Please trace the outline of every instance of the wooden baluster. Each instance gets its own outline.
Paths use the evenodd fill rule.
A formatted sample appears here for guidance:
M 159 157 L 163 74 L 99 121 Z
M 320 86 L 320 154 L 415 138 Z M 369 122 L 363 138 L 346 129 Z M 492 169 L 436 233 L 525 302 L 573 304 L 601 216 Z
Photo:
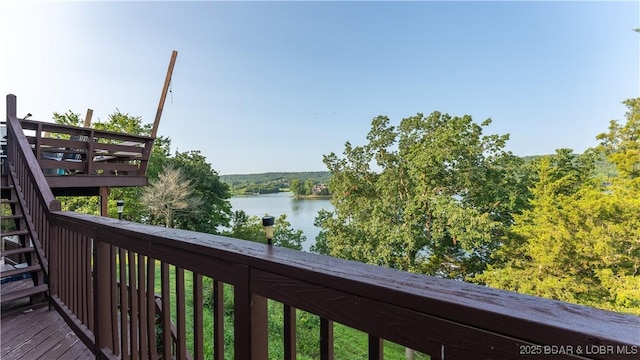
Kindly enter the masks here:
M 284 334 L 283 338 L 284 344 L 284 356 L 285 360 L 291 360 L 296 359 L 296 309 L 288 305 L 284 304 L 283 306 L 284 316 Z
M 320 360 L 333 360 L 333 353 L 334 355 L 333 346 L 333 321 L 322 318 L 320 320 Z
M 147 286 L 146 290 L 147 304 L 147 334 L 149 345 L 147 350 L 149 355 L 149 359 L 153 360 L 157 360 L 158 356 L 156 337 L 156 314 L 155 291 L 155 268 L 156 260 L 148 256 L 147 261 Z
M 214 309 L 213 313 L 214 327 L 213 339 L 214 345 L 214 360 L 224 360 L 224 283 L 217 280 L 213 280 L 213 297 Z
M 147 328 L 148 330 L 147 317 L 148 313 L 147 304 L 145 277 L 145 268 L 146 264 L 145 261 L 146 257 L 141 254 L 137 254 L 137 259 L 138 289 L 137 293 L 139 321 L 139 338 L 140 336 L 139 347 L 140 359 L 145 360 L 149 358 L 148 349 L 148 345 Z
M 126 257 L 126 249 L 120 248 L 118 252 L 119 268 L 120 310 L 120 330 L 121 358 L 125 360 L 130 358 L 129 347 L 129 341 L 128 326 L 129 322 L 128 317 L 129 308 L 128 299 L 127 278 Z
M 161 299 L 162 307 L 161 311 L 162 323 L 162 337 L 163 359 L 172 359 L 171 349 L 172 345 L 171 330 L 170 301 L 169 272 L 169 264 L 162 262 L 161 265 Z
M 203 302 L 202 275 L 195 272 L 193 272 L 193 318 L 194 350 L 194 359 L 204 359 L 203 329 L 204 325 Z
M 369 360 L 382 360 L 384 355 L 383 354 L 383 340 L 370 334 L 368 336 L 368 348 Z
M 175 268 L 176 278 L 176 299 L 177 321 L 177 358 L 181 360 L 185 360 L 187 351 L 186 346 L 186 306 L 185 302 L 186 302 L 184 278 L 184 269 L 177 267 Z
M 138 352 L 139 348 L 138 343 L 138 318 L 139 320 L 138 307 L 139 302 L 138 295 L 138 290 L 136 269 L 137 271 L 136 262 L 136 254 L 132 251 L 128 250 L 128 273 L 129 289 L 128 293 L 129 295 L 130 313 L 129 317 L 130 327 L 130 341 L 131 357 L 134 359 L 140 359 Z

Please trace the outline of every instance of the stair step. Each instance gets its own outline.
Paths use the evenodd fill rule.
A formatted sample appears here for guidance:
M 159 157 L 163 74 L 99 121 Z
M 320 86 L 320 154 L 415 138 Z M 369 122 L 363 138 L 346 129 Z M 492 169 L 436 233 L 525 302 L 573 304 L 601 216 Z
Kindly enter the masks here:
M 26 230 L 15 230 L 13 231 L 3 232 L 2 235 L 3 237 L 8 236 L 12 236 L 19 235 L 17 236 L 24 235 L 28 235 L 30 231 Z
M 29 288 L 9 293 L 2 293 L 2 303 L 19 299 L 48 291 L 48 285 L 40 285 Z
M 21 219 L 25 216 L 21 215 L 2 215 L 1 217 L 0 215 L 0 220 L 15 219 Z
M 12 185 L 7 185 L 5 186 L 0 186 L 0 190 L 9 190 L 14 189 L 14 186 Z
M 18 248 L 10 250 L 0 251 L 0 256 L 9 256 L 13 255 L 26 253 L 30 253 L 35 251 L 35 248 L 31 247 L 26 247 L 22 248 Z
M 7 277 L 24 274 L 27 273 L 39 271 L 41 269 L 39 263 L 38 265 L 34 265 L 22 268 L 14 269 L 0 272 L 0 275 L 2 278 Z
M 16 199 L 0 199 L 0 203 L 3 204 L 17 204 L 18 202 L 18 200 Z

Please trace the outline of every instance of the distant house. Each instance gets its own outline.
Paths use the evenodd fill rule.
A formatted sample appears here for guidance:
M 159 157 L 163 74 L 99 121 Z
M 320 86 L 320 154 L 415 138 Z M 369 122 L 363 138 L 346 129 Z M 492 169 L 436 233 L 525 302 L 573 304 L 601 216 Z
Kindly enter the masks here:
M 319 185 L 315 185 L 312 190 L 312 195 L 329 195 L 329 188 L 324 184 L 317 184 Z

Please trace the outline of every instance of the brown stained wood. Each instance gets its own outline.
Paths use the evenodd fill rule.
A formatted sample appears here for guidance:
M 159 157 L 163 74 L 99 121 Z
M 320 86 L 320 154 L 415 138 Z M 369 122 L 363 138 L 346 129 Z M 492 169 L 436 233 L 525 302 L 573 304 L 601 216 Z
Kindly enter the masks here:
M 177 51 L 173 50 L 172 53 L 164 83 L 160 99 L 151 132 L 151 138 L 156 136 L 165 102 L 167 94 L 171 81 L 173 71 L 177 57 Z
M 18 336 L 12 337 L 9 339 L 3 339 L 0 351 L 3 355 L 2 359 L 20 354 L 21 347 L 29 347 L 29 340 L 43 331 L 45 331 L 51 326 L 60 323 L 64 323 L 61 317 L 50 314 L 46 314 L 47 317 L 43 316 L 43 321 L 38 322 L 34 321 L 31 326 L 18 333 Z
M 235 278 L 232 282 L 234 285 L 234 355 L 236 359 L 243 360 L 253 360 L 252 356 L 251 305 L 251 295 L 249 291 L 249 270 L 247 266 L 239 264 L 235 266 Z
M 383 353 L 383 340 L 379 338 L 372 335 L 368 335 L 368 356 L 369 360 L 382 360 L 384 356 Z
M 203 302 L 203 289 L 202 276 L 196 273 L 192 273 L 193 299 L 193 327 L 191 330 L 193 334 L 194 342 L 193 340 L 194 354 L 194 359 L 204 359 L 204 344 L 203 327 L 204 323 Z
M 251 350 L 251 358 L 256 360 L 261 359 L 268 359 L 268 305 L 267 298 L 254 294 L 250 294 L 251 303 L 250 316 L 250 322 L 251 338 L 250 342 Z
M 110 187 L 123 187 L 148 186 L 148 180 L 146 176 L 119 176 L 101 175 L 97 176 L 77 175 L 71 176 L 46 176 L 47 184 L 52 188 L 83 188 L 96 189 L 101 186 Z M 89 191 L 85 189 L 84 192 Z
M 53 210 L 60 210 L 60 203 L 54 197 L 50 189 L 45 185 L 46 181 L 37 164 L 37 160 L 34 155 L 28 142 L 21 128 L 21 123 L 16 116 L 16 99 L 15 95 L 10 94 L 6 96 L 7 106 L 7 129 L 8 161 L 26 174 L 25 179 L 28 177 L 30 184 L 38 189 L 35 192 L 47 212 L 50 208 L 50 204 L 55 204 Z
M 186 302 L 184 278 L 184 269 L 177 267 L 175 268 L 176 280 L 176 296 L 177 340 L 177 356 L 179 360 L 185 360 L 187 355 L 186 342 Z
M 145 282 L 146 278 L 146 259 L 143 255 L 137 254 L 137 273 L 138 277 L 137 282 L 138 289 L 137 290 L 139 324 L 139 338 L 140 336 L 139 347 L 140 359 L 146 360 L 150 357 L 148 353 L 149 349 L 147 331 L 149 325 L 147 322 L 148 309 L 147 311 L 147 295 L 146 297 L 147 286 Z M 151 324 L 155 321 L 151 320 Z M 152 291 L 151 295 L 153 295 Z
M 41 285 L 35 286 L 29 288 L 17 291 L 11 292 L 3 292 L 2 297 L 2 301 L 5 302 L 13 301 L 19 299 L 46 292 L 48 290 L 48 286 L 45 284 Z
M 334 350 L 333 343 L 334 345 L 333 332 L 333 321 L 329 320 L 325 318 L 321 317 L 320 320 L 320 360 L 334 360 Z
M 91 249 L 96 245 L 93 244 L 93 240 L 85 237 L 86 241 L 85 254 L 86 259 L 85 266 L 85 275 L 86 273 L 85 285 L 87 289 L 86 300 L 87 298 L 87 310 L 88 326 L 90 331 L 95 332 L 95 327 L 94 311 L 93 307 L 95 302 L 94 294 L 95 296 L 95 290 L 93 287 L 93 283 L 92 262 L 94 261 L 93 256 Z
M 177 265 L 208 276 L 220 278 L 233 262 L 278 274 L 290 276 L 302 281 L 354 294 L 362 294 L 375 300 L 491 332 L 505 333 L 528 342 L 546 344 L 559 341 L 585 346 L 595 342 L 616 345 L 635 345 L 640 343 L 640 322 L 637 317 L 487 288 L 470 284 L 415 274 L 276 247 L 269 249 L 264 245 L 216 236 L 173 229 L 158 228 L 132 223 L 117 224 L 113 220 L 78 214 L 64 214 L 65 218 L 80 224 L 88 222 L 104 229 L 109 241 L 171 261 Z M 223 270 L 217 275 L 214 270 Z
M 93 135 L 93 137 L 106 140 L 140 142 L 144 142 L 147 140 L 153 140 L 153 137 L 138 135 L 127 134 L 105 130 L 91 129 L 86 128 L 40 121 L 27 119 L 29 120 L 19 120 L 19 125 L 26 130 L 38 130 L 38 124 L 42 124 L 42 131 L 58 134 L 64 134 L 72 136 L 88 136 Z
M 83 127 L 88 128 L 90 127 L 93 113 L 93 110 L 89 108 L 87 111 L 84 121 Z
M 162 337 L 163 359 L 170 359 L 172 354 L 171 353 L 172 342 L 171 333 L 171 322 L 170 299 L 171 296 L 170 291 L 169 266 L 167 263 L 161 262 L 161 290 L 162 304 L 161 313 Z
M 214 330 L 213 334 L 214 360 L 224 360 L 224 283 L 217 280 L 213 280 L 213 300 L 214 307 L 213 312 Z
M 284 356 L 285 360 L 293 360 L 297 358 L 296 345 L 296 309 L 284 303 L 283 307 L 284 327 L 283 336 Z
M 155 291 L 155 267 L 156 259 L 147 256 L 147 270 L 146 305 L 148 322 L 147 323 L 147 330 L 148 346 L 147 350 L 150 355 L 150 359 L 155 360 L 157 359 L 156 328 L 156 314 Z
M 310 284 L 304 284 L 272 274 L 256 272 L 252 277 L 252 286 L 257 292 L 279 301 L 291 304 L 303 310 L 318 314 L 322 317 L 329 317 L 341 323 L 431 355 L 437 358 L 441 352 L 443 344 L 448 354 L 456 354 L 457 358 L 473 358 L 509 359 L 520 356 L 520 346 L 531 345 L 526 342 L 495 333 L 473 328 L 363 297 L 360 297 Z M 548 358 L 573 358 L 571 357 L 554 357 L 550 354 Z M 559 339 L 551 344 L 557 344 L 563 340 Z
M 128 251 L 127 255 L 128 265 L 128 283 L 129 287 L 127 292 L 128 294 L 129 316 L 130 351 L 132 359 L 139 359 L 138 336 L 139 338 L 138 327 L 139 314 L 138 309 L 139 301 L 138 294 L 136 255 L 133 251 Z
M 61 355 L 73 347 L 79 347 L 83 352 L 87 350 L 86 346 L 81 342 L 72 330 L 62 320 L 56 311 L 50 311 L 45 308 L 40 308 L 28 313 L 16 315 L 2 320 L 2 344 L 7 346 L 6 348 L 9 352 L 20 345 L 19 351 L 14 351 L 13 354 L 20 355 L 21 359 L 33 359 L 37 358 L 56 359 L 66 359 Z M 43 329 L 49 329 L 49 331 L 43 330 L 29 337 L 25 331 L 31 331 L 35 323 L 39 326 L 46 325 Z M 0 351 L 0 358 L 5 359 L 11 359 L 15 355 L 11 355 L 4 351 Z M 6 335 L 11 333 L 11 337 Z M 11 340 L 14 344 L 10 344 Z
M 49 252 L 50 266 L 49 281 L 49 285 L 50 295 L 58 295 L 59 291 L 60 277 L 59 269 L 60 270 L 59 248 L 59 244 L 60 234 L 62 229 L 56 226 L 52 226 L 52 230 L 50 232 L 52 238 L 50 243 Z
M 109 285 L 110 307 L 111 333 L 112 345 L 110 348 L 116 356 L 120 355 L 120 342 L 121 344 L 120 334 L 118 328 L 118 283 L 116 261 L 116 257 L 118 252 L 116 246 L 110 246 L 109 253 L 109 264 L 110 280 Z
M 127 280 L 127 269 L 126 265 L 127 253 L 125 249 L 119 248 L 118 253 L 119 269 L 118 280 L 119 284 L 120 306 L 120 331 L 121 359 L 130 359 L 129 345 L 130 343 L 130 333 L 128 328 L 129 320 L 128 316 L 129 310 L 129 303 L 128 299 L 129 295 Z

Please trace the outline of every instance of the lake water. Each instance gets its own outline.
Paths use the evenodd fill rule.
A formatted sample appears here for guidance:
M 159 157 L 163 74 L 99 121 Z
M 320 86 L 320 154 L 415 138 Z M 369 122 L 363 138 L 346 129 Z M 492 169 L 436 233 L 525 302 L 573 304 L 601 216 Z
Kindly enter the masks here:
M 297 199 L 289 192 L 279 192 L 281 193 L 245 196 L 236 196 L 229 198 L 233 211 L 240 210 L 244 210 L 246 214 L 250 216 L 254 215 L 260 217 L 266 214 L 273 216 L 277 219 L 281 214 L 285 214 L 293 229 L 302 230 L 306 237 L 306 241 L 303 245 L 303 250 L 308 251 L 311 245 L 315 244 L 315 238 L 320 230 L 313 225 L 315 219 L 319 211 L 323 209 L 330 211 L 334 209 L 328 199 Z

